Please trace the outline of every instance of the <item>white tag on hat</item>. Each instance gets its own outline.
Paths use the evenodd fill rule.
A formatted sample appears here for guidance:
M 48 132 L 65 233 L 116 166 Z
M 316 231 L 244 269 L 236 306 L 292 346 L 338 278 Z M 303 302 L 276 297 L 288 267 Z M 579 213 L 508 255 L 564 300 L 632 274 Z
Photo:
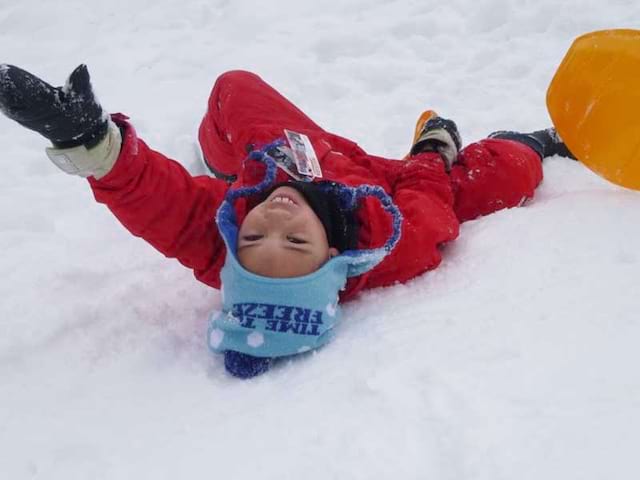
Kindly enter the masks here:
M 309 177 L 314 178 L 322 177 L 322 171 L 314 149 L 308 136 L 303 134 L 285 129 L 284 131 L 293 155 L 299 174 Z
M 278 167 L 286 172 L 291 177 L 300 181 L 308 181 L 312 179 L 300 174 L 299 173 L 291 150 L 287 145 L 282 145 L 269 152 L 269 154 L 276 163 Z

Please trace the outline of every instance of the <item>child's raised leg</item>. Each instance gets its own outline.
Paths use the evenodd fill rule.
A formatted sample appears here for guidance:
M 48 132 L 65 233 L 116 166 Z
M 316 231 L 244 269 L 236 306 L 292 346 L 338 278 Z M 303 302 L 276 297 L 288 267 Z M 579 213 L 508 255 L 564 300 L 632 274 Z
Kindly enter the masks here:
M 518 206 L 534 195 L 534 191 L 541 181 L 543 176 L 540 156 L 533 148 L 514 140 L 490 138 L 473 143 L 461 150 L 455 164 L 451 169 L 450 176 L 455 198 L 454 208 L 459 221 L 465 221 L 503 209 Z
M 231 71 L 221 75 L 215 83 L 208 102 L 208 108 L 199 128 L 199 139 L 206 163 L 213 172 L 227 178 L 236 175 L 240 169 L 241 163 L 249 150 L 282 136 L 284 128 L 300 131 L 322 131 L 322 129 L 292 103 L 256 75 L 245 71 Z

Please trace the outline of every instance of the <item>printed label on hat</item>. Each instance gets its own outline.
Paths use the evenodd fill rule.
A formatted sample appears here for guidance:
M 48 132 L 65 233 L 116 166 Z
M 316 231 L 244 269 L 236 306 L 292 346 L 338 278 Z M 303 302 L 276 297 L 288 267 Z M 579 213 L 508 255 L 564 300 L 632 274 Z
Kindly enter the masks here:
M 304 181 L 309 181 L 309 178 L 299 173 L 291 149 L 287 146 L 280 146 L 268 153 L 275 162 L 277 166 L 283 170 L 291 177 L 297 180 Z
M 313 178 L 322 177 L 322 173 L 318 159 L 310 140 L 306 135 L 288 130 L 285 129 L 284 131 L 290 146 L 297 168 L 298 172 L 302 175 Z
M 308 308 L 285 305 L 261 303 L 234 303 L 233 308 L 232 317 L 239 326 L 250 329 L 256 329 L 256 322 L 264 321 L 264 330 L 276 332 L 310 336 L 319 336 L 324 323 L 323 316 L 323 312 Z

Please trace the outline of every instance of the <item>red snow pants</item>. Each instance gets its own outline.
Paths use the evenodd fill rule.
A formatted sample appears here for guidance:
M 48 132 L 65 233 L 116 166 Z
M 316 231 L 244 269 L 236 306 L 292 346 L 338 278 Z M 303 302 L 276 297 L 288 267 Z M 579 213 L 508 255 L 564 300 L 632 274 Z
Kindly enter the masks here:
M 325 131 L 292 103 L 255 74 L 243 71 L 232 71 L 223 74 L 217 79 L 208 101 L 208 109 L 199 129 L 199 140 L 207 163 L 216 172 L 231 175 L 239 175 L 243 160 L 252 147 L 263 145 L 283 136 L 284 128 L 307 134 L 314 142 L 316 150 L 324 148 L 322 140 L 329 140 L 331 149 L 351 158 L 366 156 L 372 159 L 385 160 L 366 154 L 356 143 Z M 505 208 L 517 206 L 533 196 L 535 189 L 542 180 L 541 160 L 531 148 L 515 141 L 495 139 L 486 139 L 471 144 L 462 150 L 448 177 L 454 197 L 454 209 L 459 221 L 463 222 Z M 395 170 L 395 163 L 387 165 L 390 170 Z M 345 176 L 353 177 L 352 172 L 345 172 Z M 339 172 L 335 181 L 341 181 Z M 319 151 L 319 158 L 326 152 Z

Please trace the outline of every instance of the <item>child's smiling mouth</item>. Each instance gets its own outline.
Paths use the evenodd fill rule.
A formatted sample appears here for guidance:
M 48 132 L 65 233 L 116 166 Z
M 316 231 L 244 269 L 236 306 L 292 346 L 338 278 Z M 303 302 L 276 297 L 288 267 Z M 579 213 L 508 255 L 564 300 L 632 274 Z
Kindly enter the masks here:
M 276 202 L 279 203 L 283 203 L 297 206 L 297 203 L 291 198 L 287 196 L 280 194 L 269 201 L 272 203 Z

